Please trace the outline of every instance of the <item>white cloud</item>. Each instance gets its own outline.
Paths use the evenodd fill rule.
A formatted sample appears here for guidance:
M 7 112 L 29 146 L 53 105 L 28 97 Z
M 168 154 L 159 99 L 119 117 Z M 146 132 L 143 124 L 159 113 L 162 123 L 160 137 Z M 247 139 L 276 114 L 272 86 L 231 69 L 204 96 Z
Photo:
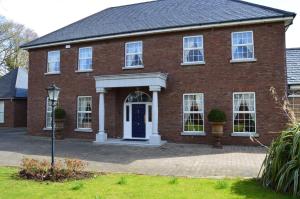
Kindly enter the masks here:
M 146 1 L 148 0 L 75 0 L 0 0 L 0 14 L 5 16 L 10 19 L 23 24 L 37 32 L 41 36 L 74 22 L 85 17 L 109 7 L 129 4 Z M 250 2 L 257 3 L 299 13 L 300 13 L 300 4 L 299 0 L 249 0 Z M 287 47 L 300 47 L 300 18 L 296 17 L 293 25 L 289 29 L 287 33 Z

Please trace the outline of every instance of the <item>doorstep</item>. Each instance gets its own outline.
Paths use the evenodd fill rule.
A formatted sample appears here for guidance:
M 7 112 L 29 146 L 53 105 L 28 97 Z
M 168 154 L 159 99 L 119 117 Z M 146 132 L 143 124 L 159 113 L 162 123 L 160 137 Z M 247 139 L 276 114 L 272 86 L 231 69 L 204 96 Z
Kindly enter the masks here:
M 160 144 L 150 144 L 149 141 L 141 140 L 129 140 L 119 139 L 115 139 L 109 138 L 111 139 L 107 139 L 107 141 L 103 142 L 92 142 L 96 145 L 116 145 L 129 146 L 146 147 L 159 147 L 167 143 L 167 141 L 161 141 Z

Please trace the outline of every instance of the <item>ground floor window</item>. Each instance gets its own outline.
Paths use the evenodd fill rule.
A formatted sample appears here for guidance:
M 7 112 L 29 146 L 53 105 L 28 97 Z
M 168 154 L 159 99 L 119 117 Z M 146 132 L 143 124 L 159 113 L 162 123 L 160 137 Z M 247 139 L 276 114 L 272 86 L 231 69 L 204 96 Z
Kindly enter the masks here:
M 78 97 L 77 106 L 77 128 L 80 129 L 91 129 L 92 127 L 92 97 L 90 96 L 80 96 Z
M 47 96 L 46 101 L 46 128 L 52 128 L 52 108 L 51 103 L 52 103 Z M 57 101 L 56 106 L 58 103 Z M 55 105 L 54 109 L 56 107 Z
M 0 101 L 0 123 L 4 123 L 4 101 Z
M 290 95 L 289 100 L 290 107 L 294 113 L 295 117 L 296 117 L 297 121 L 300 121 L 300 96 L 291 96 Z
M 234 93 L 233 96 L 233 117 L 234 133 L 255 133 L 256 131 L 256 110 L 255 93 L 251 92 L 245 92 L 241 93 Z
M 183 124 L 184 132 L 203 132 L 204 130 L 204 95 L 201 93 L 196 93 L 194 94 L 184 94 L 183 99 Z

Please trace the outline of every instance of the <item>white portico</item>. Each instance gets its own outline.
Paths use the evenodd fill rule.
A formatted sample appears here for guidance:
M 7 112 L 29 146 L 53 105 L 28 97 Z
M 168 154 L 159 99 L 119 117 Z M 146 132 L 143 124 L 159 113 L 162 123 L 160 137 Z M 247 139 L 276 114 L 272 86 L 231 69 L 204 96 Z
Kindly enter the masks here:
M 96 92 L 99 93 L 99 131 L 96 137 L 96 143 L 103 143 L 107 142 L 107 132 L 105 132 L 105 103 L 104 96 L 108 89 L 117 88 L 129 88 L 148 87 L 150 92 L 152 92 L 152 96 L 146 97 L 148 96 L 139 93 L 138 98 L 141 98 L 141 100 L 129 101 L 131 100 L 126 99 L 124 103 L 123 126 L 123 139 L 140 139 L 138 132 L 145 131 L 145 136 L 140 136 L 149 141 L 150 145 L 161 145 L 161 137 L 158 131 L 158 92 L 160 92 L 162 88 L 166 88 L 167 74 L 161 73 L 143 73 L 131 74 L 109 75 L 95 76 L 96 86 Z M 141 121 L 137 121 L 143 116 L 144 119 Z M 128 98 L 135 98 L 129 95 Z M 143 123 L 143 126 L 138 124 Z

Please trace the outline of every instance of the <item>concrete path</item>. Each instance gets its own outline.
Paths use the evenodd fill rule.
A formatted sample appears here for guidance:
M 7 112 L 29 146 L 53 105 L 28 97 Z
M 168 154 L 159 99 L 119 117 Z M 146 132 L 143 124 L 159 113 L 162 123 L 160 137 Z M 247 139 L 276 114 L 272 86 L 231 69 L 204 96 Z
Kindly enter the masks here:
M 69 139 L 56 142 L 56 156 L 59 158 L 74 158 L 88 161 L 89 164 L 88 169 L 93 171 L 116 172 L 125 172 L 142 174 L 180 176 L 201 177 L 256 177 L 265 156 L 265 149 L 259 147 L 225 146 L 223 150 L 215 149 L 207 145 L 173 144 L 169 143 L 159 148 L 148 148 L 121 146 L 95 145 L 90 141 Z M 49 159 L 51 148 L 50 138 L 35 137 L 26 135 L 24 131 L 20 132 L 6 131 L 2 133 L 0 128 L 0 166 L 19 166 L 23 157 L 45 158 Z

